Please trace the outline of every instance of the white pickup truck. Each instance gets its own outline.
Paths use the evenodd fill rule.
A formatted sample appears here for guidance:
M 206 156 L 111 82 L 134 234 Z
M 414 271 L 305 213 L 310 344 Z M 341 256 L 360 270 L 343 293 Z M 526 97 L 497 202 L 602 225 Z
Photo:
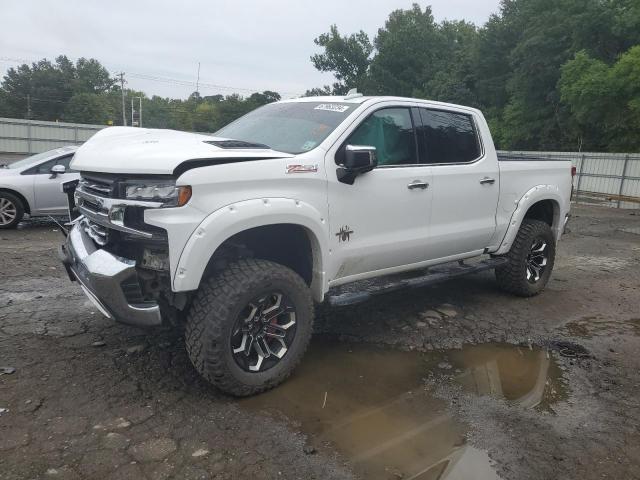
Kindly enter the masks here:
M 197 371 L 223 391 L 240 396 L 255 394 L 283 382 L 300 360 L 311 337 L 315 303 L 327 300 L 337 306 L 354 303 L 403 286 L 415 287 L 467 273 L 494 268 L 499 287 L 520 296 L 536 295 L 546 286 L 554 264 L 555 248 L 568 218 L 573 169 L 569 161 L 499 161 L 486 121 L 480 111 L 466 107 L 407 98 L 350 96 L 318 97 L 281 101 L 255 110 L 211 136 L 173 131 L 118 127 L 103 129 L 77 151 L 71 166 L 82 173 L 78 185 L 65 185 L 76 219 L 59 254 L 72 280 L 76 280 L 102 313 L 118 321 L 139 326 L 152 326 L 167 322 L 184 322 L 187 351 Z M 364 279 L 411 271 L 420 272 L 386 286 L 332 296 L 332 287 Z

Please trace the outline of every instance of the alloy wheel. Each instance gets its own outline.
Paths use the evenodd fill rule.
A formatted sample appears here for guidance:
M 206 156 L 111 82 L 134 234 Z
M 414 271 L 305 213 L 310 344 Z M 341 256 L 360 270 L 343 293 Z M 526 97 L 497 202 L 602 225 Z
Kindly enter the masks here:
M 6 198 L 0 198 L 0 225 L 8 225 L 13 222 L 16 218 L 17 214 L 17 208 L 15 204 Z
M 237 319 L 232 332 L 230 344 L 234 359 L 243 370 L 250 372 L 261 372 L 273 367 L 285 356 L 295 337 L 296 331 L 296 314 L 294 305 L 287 296 L 280 292 L 273 292 L 260 296 L 250 302 L 243 309 Z
M 546 268 L 548 261 L 548 245 L 546 241 L 541 238 L 535 238 L 533 241 L 526 259 L 526 272 L 527 280 L 531 283 L 537 283 L 542 276 Z

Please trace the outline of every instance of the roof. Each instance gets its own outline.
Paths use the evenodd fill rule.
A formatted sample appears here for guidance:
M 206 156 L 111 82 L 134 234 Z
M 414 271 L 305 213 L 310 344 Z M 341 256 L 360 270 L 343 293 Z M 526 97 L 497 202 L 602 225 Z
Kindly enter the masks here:
M 393 96 L 359 96 L 355 97 L 351 96 L 314 96 L 310 97 L 305 97 L 283 100 L 281 102 L 293 103 L 294 102 L 315 102 L 338 103 L 348 103 L 360 105 L 367 103 L 375 103 L 383 101 L 389 101 L 422 102 L 432 108 L 442 107 L 443 108 L 456 108 L 481 113 L 480 111 L 473 107 L 468 106 L 425 99 Z

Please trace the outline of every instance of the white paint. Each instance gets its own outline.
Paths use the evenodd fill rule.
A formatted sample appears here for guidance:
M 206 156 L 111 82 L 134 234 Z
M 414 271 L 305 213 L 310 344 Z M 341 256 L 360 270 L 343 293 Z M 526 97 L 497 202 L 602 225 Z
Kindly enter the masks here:
M 471 108 L 421 100 L 390 97 L 371 98 L 315 97 L 287 101 L 335 103 L 348 102 L 352 110 L 343 122 L 314 150 L 294 156 L 268 150 L 224 150 L 203 142 L 211 137 L 180 132 L 115 127 L 101 131 L 78 150 L 73 165 L 81 169 L 122 173 L 169 174 L 184 161 L 197 158 L 238 157 L 282 157 L 244 162 L 219 164 L 188 170 L 177 179 L 177 185 L 191 185 L 193 194 L 185 207 L 145 210 L 145 221 L 168 231 L 172 287 L 175 292 L 197 289 L 208 261 L 220 245 L 231 236 L 250 228 L 281 223 L 297 224 L 304 228 L 311 242 L 314 262 L 312 288 L 313 298 L 320 302 L 330 286 L 481 255 L 485 252 L 504 253 L 508 250 L 529 207 L 539 200 L 552 200 L 556 207 L 553 229 L 557 240 L 561 236 L 564 217 L 568 213 L 571 182 L 570 162 L 499 162 L 486 121 L 479 111 Z M 335 154 L 352 131 L 370 114 L 381 107 L 431 107 L 465 113 L 473 116 L 482 140 L 482 157 L 473 163 L 450 165 L 414 165 L 378 168 L 357 177 L 353 186 L 337 180 Z M 286 173 L 291 165 L 317 165 L 317 171 L 306 175 L 290 175 Z M 406 185 L 416 181 L 428 183 L 428 189 L 408 189 Z M 479 184 L 485 177 L 495 178 L 495 184 Z M 338 233 L 342 230 L 350 231 L 348 240 Z

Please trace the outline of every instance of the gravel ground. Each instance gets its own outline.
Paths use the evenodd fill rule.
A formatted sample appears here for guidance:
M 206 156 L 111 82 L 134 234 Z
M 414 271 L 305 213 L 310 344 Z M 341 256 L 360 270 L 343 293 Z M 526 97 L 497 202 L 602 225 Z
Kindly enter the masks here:
M 61 237 L 54 223 L 24 222 L 17 231 L 0 231 L 0 366 L 14 367 L 16 372 L 0 375 L 0 478 L 180 478 L 358 478 L 350 460 L 328 442 L 316 450 L 316 439 L 291 416 L 267 414 L 219 393 L 199 378 L 187 359 L 179 331 L 166 329 L 147 332 L 116 324 L 102 317 L 67 278 L 54 253 Z M 462 392 L 452 376 L 426 367 L 422 383 L 425 395 L 440 399 L 457 422 L 466 425 L 466 443 L 488 453 L 498 474 L 505 479 L 544 478 L 640 478 L 640 357 L 640 235 L 631 233 L 640 226 L 640 215 L 601 207 L 575 206 L 570 230 L 559 246 L 555 272 L 544 294 L 531 299 L 516 298 L 499 292 L 491 273 L 487 272 L 424 289 L 393 293 L 358 306 L 336 309 L 318 308 L 315 338 L 330 338 L 346 344 L 382 344 L 393 351 L 440 352 L 474 344 L 498 343 L 533 345 L 548 350 L 561 371 L 567 394 L 548 411 L 519 408 L 504 400 Z M 390 470 L 387 478 L 402 478 L 402 472 Z

